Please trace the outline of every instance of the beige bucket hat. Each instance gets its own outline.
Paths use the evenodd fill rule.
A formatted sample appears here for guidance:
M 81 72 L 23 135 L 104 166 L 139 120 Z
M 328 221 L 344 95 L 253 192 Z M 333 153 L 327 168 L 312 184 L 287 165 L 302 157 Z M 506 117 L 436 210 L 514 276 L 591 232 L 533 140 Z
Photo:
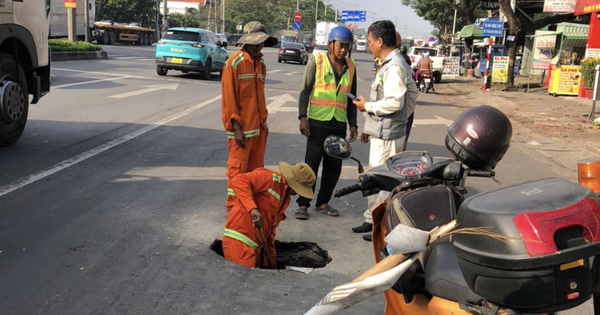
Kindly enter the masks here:
M 287 162 L 281 162 L 279 165 L 279 169 L 281 173 L 285 179 L 289 187 L 290 187 L 297 193 L 301 196 L 310 199 L 314 199 L 314 195 L 312 189 L 313 186 L 316 181 L 316 176 L 310 166 L 305 163 L 299 163 L 294 166 L 290 166 Z
M 236 46 L 247 44 L 252 45 L 258 45 L 264 43 L 264 47 L 270 47 L 276 45 L 278 41 L 276 38 L 269 35 L 266 32 L 265 26 L 261 22 L 255 21 L 247 23 L 244 27 L 244 36 L 238 40 Z

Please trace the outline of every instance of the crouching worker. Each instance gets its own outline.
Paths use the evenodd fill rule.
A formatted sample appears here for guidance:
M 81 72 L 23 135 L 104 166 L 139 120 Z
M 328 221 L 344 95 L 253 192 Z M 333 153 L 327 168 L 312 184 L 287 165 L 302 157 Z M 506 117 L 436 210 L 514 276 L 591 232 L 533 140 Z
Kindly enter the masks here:
M 274 241 L 279 223 L 287 217 L 283 214 L 290 203 L 290 196 L 299 195 L 306 198 L 313 199 L 312 187 L 317 179 L 309 165 L 302 163 L 292 166 L 282 161 L 279 166 L 279 173 L 262 167 L 251 172 L 237 175 L 231 181 L 231 185 L 238 198 L 228 217 L 225 227 L 223 241 L 223 251 L 226 259 L 248 267 L 267 267 L 276 268 L 277 259 Z M 261 228 L 264 235 L 265 242 L 262 241 Z M 268 266 L 270 261 L 273 266 Z

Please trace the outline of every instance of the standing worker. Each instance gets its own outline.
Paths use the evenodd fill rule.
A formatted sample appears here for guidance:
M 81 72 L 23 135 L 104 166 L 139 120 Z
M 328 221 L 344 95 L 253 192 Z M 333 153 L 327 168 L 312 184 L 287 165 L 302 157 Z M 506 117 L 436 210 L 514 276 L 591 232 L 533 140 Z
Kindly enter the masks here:
M 268 133 L 267 122 L 268 112 L 266 106 L 264 87 L 266 78 L 266 67 L 262 59 L 261 48 L 273 46 L 277 43 L 277 39 L 266 34 L 265 27 L 259 22 L 248 22 L 243 29 L 245 34 L 236 45 L 243 45 L 241 50 L 231 56 L 228 60 L 222 75 L 222 118 L 228 139 L 229 158 L 227 162 L 228 192 L 226 207 L 228 211 L 232 210 L 235 200 L 235 194 L 230 184 L 231 179 L 241 173 L 245 173 L 264 166 L 264 156 Z
M 385 20 L 375 22 L 369 27 L 368 34 L 369 48 L 374 56 L 383 60 L 378 70 L 372 87 L 370 96 L 371 102 L 367 102 L 362 96 L 354 102 L 359 110 L 368 114 L 361 140 L 366 143 L 370 140 L 369 166 L 374 167 L 382 164 L 390 157 L 403 151 L 405 147 L 406 126 L 410 104 L 416 104 L 416 99 L 419 93 L 416 85 L 410 74 L 406 69 L 406 63 L 401 55 L 400 50 L 396 48 L 396 33 L 394 24 L 390 21 Z M 372 231 L 372 211 L 377 204 L 387 196 L 386 191 L 368 198 L 368 209 L 364 212 L 365 222 L 361 225 L 352 229 L 356 233 L 366 233 Z M 371 234 L 362 236 L 365 240 L 371 241 Z
M 339 217 L 339 212 L 328 204 L 330 200 L 341 173 L 342 167 L 342 161 L 328 156 L 324 151 L 323 145 L 327 136 L 334 135 L 346 138 L 347 120 L 350 126 L 350 139 L 351 143 L 357 138 L 357 111 L 356 107 L 346 93 L 356 94 L 356 68 L 353 60 L 346 57 L 353 42 L 353 34 L 347 27 L 339 26 L 331 30 L 328 40 L 329 53 L 320 53 L 310 60 L 305 70 L 302 89 L 299 100 L 299 110 L 300 130 L 301 134 L 307 137 L 307 145 L 305 157 L 305 161 L 317 175 L 322 160 L 323 168 L 320 188 L 316 202 L 316 210 L 330 216 Z M 308 219 L 308 209 L 310 205 L 310 200 L 300 197 L 297 201 L 299 207 L 295 214 L 296 218 L 302 220 Z
M 317 178 L 310 167 L 304 163 L 299 163 L 293 167 L 283 161 L 279 165 L 280 173 L 267 169 L 261 168 L 248 173 L 238 175 L 230 181 L 234 191 L 237 195 L 236 205 L 230 213 L 226 222 L 223 240 L 223 246 L 224 258 L 248 267 L 261 267 L 276 268 L 277 260 L 276 251 L 274 243 L 277 228 L 280 222 L 286 218 L 284 212 L 290 204 L 290 196 L 298 194 L 305 198 L 313 198 L 312 187 Z

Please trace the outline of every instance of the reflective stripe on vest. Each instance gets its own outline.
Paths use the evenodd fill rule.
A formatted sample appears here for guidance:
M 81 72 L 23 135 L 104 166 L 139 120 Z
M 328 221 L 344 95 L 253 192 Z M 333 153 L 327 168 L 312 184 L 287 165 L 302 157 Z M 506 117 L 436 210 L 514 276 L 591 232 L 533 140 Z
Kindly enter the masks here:
M 270 188 L 269 187 L 268 192 L 272 195 L 276 198 L 276 199 L 280 201 L 281 199 L 280 200 L 280 195 L 272 189 Z
M 273 174 L 273 181 L 276 182 L 281 183 L 281 177 L 279 175 L 275 174 Z
M 260 246 L 253 241 L 253 240 L 242 234 L 236 231 L 229 229 L 225 229 L 224 232 L 224 237 L 228 237 L 242 242 L 248 246 L 254 249 L 256 249 L 260 247 Z
M 231 196 L 236 196 L 236 195 L 233 189 L 229 188 L 228 189 L 228 195 Z
M 251 138 L 260 135 L 260 129 L 255 129 L 257 130 L 244 131 L 245 138 Z M 228 139 L 235 139 L 235 132 L 226 132 L 227 134 Z
M 351 92 L 355 69 L 354 61 L 350 58 L 346 58 L 348 69 L 340 79 L 339 85 L 336 84 L 334 71 L 328 59 L 327 53 L 316 54 L 316 71 L 315 82 L 312 88 L 309 105 L 308 118 L 320 121 L 329 121 L 333 118 L 340 122 L 346 122 L 347 116 L 346 112 L 348 99 L 346 93 Z

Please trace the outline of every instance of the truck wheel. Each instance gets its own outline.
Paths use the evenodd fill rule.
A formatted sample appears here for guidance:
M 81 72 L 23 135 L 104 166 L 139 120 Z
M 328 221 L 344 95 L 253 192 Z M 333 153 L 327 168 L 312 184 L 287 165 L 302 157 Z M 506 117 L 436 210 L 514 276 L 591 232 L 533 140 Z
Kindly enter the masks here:
M 0 147 L 2 147 L 14 144 L 19 140 L 25 128 L 28 114 L 29 99 L 27 83 L 24 71 L 13 56 L 5 53 L 0 53 Z
M 143 34 L 139 34 L 138 37 L 137 42 L 136 40 L 136 44 L 141 46 L 142 44 L 143 46 Z
M 143 45 L 148 45 L 149 40 L 148 35 L 149 34 L 143 34 Z
M 435 74 L 435 78 L 434 83 L 438 84 L 441 83 L 442 75 L 442 74 L 438 72 L 438 73 Z
M 110 36 L 108 31 L 104 31 L 102 34 L 102 40 L 103 44 L 110 45 Z
M 157 66 L 156 70 L 158 75 L 161 76 L 166 76 L 168 72 L 168 70 L 164 68 Z
M 154 42 L 154 35 L 152 34 L 149 35 L 148 45 L 152 45 Z
M 116 35 L 113 31 L 109 31 L 109 45 L 114 45 L 116 42 Z
M 211 78 L 212 72 L 212 63 L 211 59 L 207 59 L 205 64 L 204 71 L 203 70 L 200 74 L 200 77 L 204 80 L 208 80 Z

